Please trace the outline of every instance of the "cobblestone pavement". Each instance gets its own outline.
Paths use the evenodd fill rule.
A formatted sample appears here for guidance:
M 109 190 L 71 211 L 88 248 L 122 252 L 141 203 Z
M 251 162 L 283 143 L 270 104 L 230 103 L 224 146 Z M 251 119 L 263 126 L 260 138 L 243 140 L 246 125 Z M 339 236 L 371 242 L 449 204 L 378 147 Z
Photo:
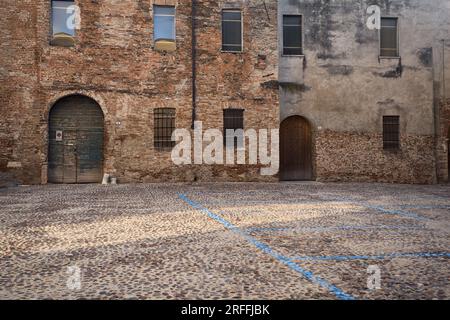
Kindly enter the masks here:
M 275 184 L 162 184 L 103 186 L 89 185 L 72 186 L 56 185 L 0 189 L 0 299 L 301 299 L 450 299 L 450 186 L 423 186 L 359 184 L 282 183 Z M 380 274 L 380 290 L 370 290 L 367 283 L 376 284 L 378 270 Z

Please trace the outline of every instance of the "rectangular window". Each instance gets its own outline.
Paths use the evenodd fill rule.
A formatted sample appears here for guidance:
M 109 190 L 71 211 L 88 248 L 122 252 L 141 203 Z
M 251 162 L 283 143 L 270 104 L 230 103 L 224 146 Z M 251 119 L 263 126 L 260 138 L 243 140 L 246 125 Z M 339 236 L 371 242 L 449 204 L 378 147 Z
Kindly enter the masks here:
M 243 47 L 242 42 L 243 35 L 242 32 L 242 15 L 241 11 L 237 10 L 222 10 L 222 50 L 229 52 L 241 52 Z
M 175 6 L 164 6 L 154 5 L 154 41 L 163 40 L 170 40 L 175 41 L 176 36 L 175 29 Z
M 302 40 L 302 15 L 283 15 L 283 55 L 303 55 Z
M 52 1 L 52 29 L 53 35 L 59 35 L 66 34 L 71 36 L 75 36 L 75 14 L 76 14 L 74 1 Z
M 172 139 L 172 134 L 175 129 L 175 118 L 176 110 L 172 108 L 159 108 L 154 110 L 154 145 L 155 149 L 162 150 L 171 150 L 175 146 L 175 142 Z
M 234 139 L 234 146 L 237 146 L 239 148 L 243 146 L 243 142 L 244 136 L 243 134 L 235 135 L 235 132 L 227 132 L 227 130 L 233 130 L 244 129 L 244 110 L 240 109 L 224 109 L 223 113 L 224 119 L 224 144 L 226 145 L 227 139 Z
M 400 116 L 383 116 L 383 148 L 386 150 L 400 150 Z
M 399 57 L 398 40 L 398 18 L 381 18 L 380 41 L 380 56 L 385 57 Z

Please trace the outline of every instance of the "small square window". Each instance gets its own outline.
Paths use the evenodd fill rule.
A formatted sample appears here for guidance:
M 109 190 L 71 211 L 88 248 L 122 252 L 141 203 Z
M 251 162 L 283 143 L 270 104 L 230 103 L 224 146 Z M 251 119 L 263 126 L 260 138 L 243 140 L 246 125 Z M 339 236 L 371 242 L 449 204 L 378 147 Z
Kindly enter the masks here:
M 384 150 L 400 150 L 400 116 L 383 116 L 383 146 Z
M 380 41 L 380 56 L 385 57 L 399 57 L 399 49 L 398 44 L 399 46 L 398 35 L 398 18 L 381 18 Z
M 243 35 L 242 32 L 242 15 L 241 11 L 237 10 L 222 10 L 222 51 L 231 52 L 242 52 L 243 45 L 242 42 Z
M 293 55 L 297 56 L 303 54 L 302 39 L 302 15 L 283 15 L 283 55 Z

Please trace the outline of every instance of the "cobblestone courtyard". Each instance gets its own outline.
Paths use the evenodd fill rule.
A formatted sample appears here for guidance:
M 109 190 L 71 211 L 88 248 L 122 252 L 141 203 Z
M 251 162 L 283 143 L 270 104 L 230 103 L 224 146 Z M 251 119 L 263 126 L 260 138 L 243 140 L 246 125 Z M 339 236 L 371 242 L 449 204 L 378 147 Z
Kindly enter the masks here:
M 88 185 L 53 185 L 0 189 L 0 299 L 18 298 L 25 299 L 268 299 L 450 299 L 450 186 L 423 186 L 359 184 L 283 183 L 279 184 L 163 184 L 106 186 Z M 369 265 L 381 272 L 381 290 L 368 290 Z M 72 286 L 73 270 L 81 270 L 80 289 Z

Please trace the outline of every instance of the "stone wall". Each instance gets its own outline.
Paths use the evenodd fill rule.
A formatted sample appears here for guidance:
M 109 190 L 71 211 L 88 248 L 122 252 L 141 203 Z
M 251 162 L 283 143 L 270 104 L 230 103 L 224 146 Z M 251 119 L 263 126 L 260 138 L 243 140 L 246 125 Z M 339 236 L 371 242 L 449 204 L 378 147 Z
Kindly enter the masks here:
M 396 183 L 415 184 L 431 184 L 435 182 L 433 168 L 434 159 L 433 152 L 434 136 L 421 136 L 401 135 L 401 149 L 397 151 L 391 151 L 383 150 L 382 134 L 346 132 L 334 132 L 326 129 L 318 134 L 316 144 L 317 163 L 316 175 L 318 181 L 347 181 Z

